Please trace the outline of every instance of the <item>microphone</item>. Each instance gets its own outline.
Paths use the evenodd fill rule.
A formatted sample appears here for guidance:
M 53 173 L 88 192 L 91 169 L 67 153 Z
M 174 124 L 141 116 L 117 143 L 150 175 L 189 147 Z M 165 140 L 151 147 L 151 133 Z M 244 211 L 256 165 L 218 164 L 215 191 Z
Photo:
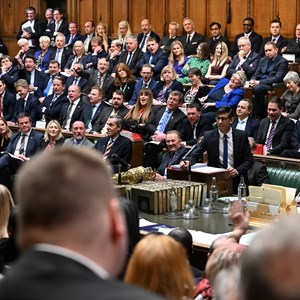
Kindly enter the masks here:
M 197 143 L 194 145 L 193 146 L 183 157 L 182 160 L 185 161 L 187 157 L 189 157 L 192 152 L 193 152 L 196 147 L 197 147 L 198 143 Z
M 131 165 L 126 161 L 120 157 L 116 154 L 112 154 L 111 158 L 115 159 L 119 162 L 125 165 L 129 170 L 131 167 Z

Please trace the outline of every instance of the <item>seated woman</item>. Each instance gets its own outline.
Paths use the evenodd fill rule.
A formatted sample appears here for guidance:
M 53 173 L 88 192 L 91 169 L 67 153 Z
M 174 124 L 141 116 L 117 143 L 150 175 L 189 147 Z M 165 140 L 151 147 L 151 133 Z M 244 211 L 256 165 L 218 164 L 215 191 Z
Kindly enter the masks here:
M 127 20 L 123 20 L 119 22 L 118 27 L 118 39 L 122 42 L 123 48 L 122 46 L 122 50 L 126 50 L 126 38 L 130 36 L 131 34 L 131 30 L 130 25 Z
M 39 39 L 39 43 L 41 50 L 39 50 L 36 52 L 35 52 L 34 56 L 36 60 L 36 69 L 38 69 L 40 71 L 44 72 L 49 69 L 48 68 L 51 54 L 50 47 L 50 38 L 47 36 L 41 36 Z
M 231 61 L 228 54 L 228 48 L 225 42 L 219 42 L 216 47 L 215 53 L 213 59 L 213 60 L 209 66 L 208 70 L 205 76 L 209 81 L 209 85 L 210 84 L 214 85 L 218 83 L 218 81 L 226 76 L 226 72 L 228 68 Z
M 38 150 L 46 152 L 52 150 L 56 147 L 63 144 L 64 142 L 64 138 L 62 134 L 62 130 L 60 125 L 58 121 L 56 120 L 51 120 L 48 124 L 45 131 L 44 138 L 43 138 L 38 146 Z
M 175 300 L 192 299 L 194 284 L 193 276 L 190 270 L 187 255 L 185 250 L 174 238 L 157 233 L 151 233 L 142 239 L 136 246 L 129 262 L 124 281 L 127 283 L 132 284 L 159 294 L 169 299 Z
M 12 132 L 8 126 L 7 121 L 2 117 L 0 117 L 0 155 L 1 157 L 1 152 L 5 150 L 9 143 L 12 135 Z
M 172 66 L 175 70 L 176 73 L 178 77 L 179 78 L 183 76 L 182 72 L 182 69 L 188 60 L 187 56 L 185 56 L 183 46 L 181 42 L 176 40 L 171 45 L 171 52 L 169 56 L 169 60 L 168 64 Z
M 156 87 L 153 91 L 153 95 L 156 101 L 154 101 L 154 105 L 161 104 L 165 105 L 169 96 L 170 92 L 175 91 L 173 90 L 179 91 L 183 94 L 183 87 L 181 83 L 176 80 L 177 75 L 173 67 L 169 65 L 167 65 L 162 69 L 160 79 L 161 79 L 158 83 Z
M 145 140 L 147 139 L 147 131 L 145 128 L 145 124 L 147 123 L 151 110 L 153 103 L 153 96 L 152 91 L 148 89 L 142 88 L 138 96 L 136 104 L 132 108 L 125 116 L 123 120 L 123 129 L 131 131 L 135 133 L 140 134 L 142 139 Z
M 188 72 L 188 76 L 189 80 L 191 83 L 191 87 L 187 91 L 184 96 L 184 104 L 185 106 L 193 102 L 198 102 L 200 105 L 200 99 L 207 95 L 209 93 L 209 89 L 208 86 L 204 85 L 201 80 L 201 76 L 202 76 L 200 69 L 196 68 L 190 68 Z
M 116 67 L 116 78 L 114 82 L 113 88 L 113 92 L 112 93 L 117 90 L 120 90 L 124 92 L 124 94 L 125 102 L 129 102 L 132 97 L 134 90 L 134 89 L 136 82 L 130 70 L 127 65 L 123 63 L 119 63 Z
M 182 70 L 182 78 L 179 78 L 179 81 L 184 84 L 186 84 L 190 83 L 188 76 L 188 70 L 192 68 L 196 68 L 200 69 L 202 76 L 205 76 L 208 70 L 210 63 L 210 53 L 209 46 L 205 43 L 201 43 L 197 48 L 197 54 L 190 57 L 186 64 L 185 65 Z
M 203 104 L 202 113 L 214 124 L 216 116 L 216 111 L 222 106 L 228 106 L 235 110 L 238 103 L 244 96 L 244 90 L 242 89 L 247 79 L 246 74 L 242 71 L 238 71 L 233 74 L 230 80 L 226 78 L 221 79 L 218 83 L 208 94 L 208 95 L 200 99 L 201 104 Z
M 15 65 L 13 68 L 13 62 L 11 57 L 7 55 L 5 55 L 1 57 L 0 62 L 0 68 L 1 66 L 0 72 L 0 76 L 1 80 L 5 83 L 6 87 L 11 93 L 15 94 L 16 92 L 14 84 L 18 79 L 18 69 Z
M 102 44 L 103 46 L 105 51 L 108 52 L 109 47 L 111 43 L 111 41 L 108 37 L 107 35 L 107 31 L 106 26 L 102 23 L 101 22 L 97 24 L 95 30 L 95 35 L 96 37 L 100 37 L 102 40 Z
M 300 115 L 300 79 L 298 73 L 294 72 L 295 71 L 291 71 L 286 74 L 286 75 L 283 80 L 285 84 L 287 87 L 287 89 L 281 97 L 283 108 L 284 106 L 284 112 L 281 112 L 283 116 L 295 119 L 299 119 Z

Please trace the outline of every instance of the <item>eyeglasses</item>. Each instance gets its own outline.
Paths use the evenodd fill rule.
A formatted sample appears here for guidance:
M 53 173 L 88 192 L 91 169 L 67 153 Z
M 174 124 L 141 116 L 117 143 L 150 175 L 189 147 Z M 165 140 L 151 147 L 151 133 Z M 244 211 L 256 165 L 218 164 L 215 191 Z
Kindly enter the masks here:
M 220 29 L 216 27 L 217 28 L 211 28 L 211 31 L 215 31 Z
M 216 117 L 216 120 L 219 121 L 221 120 L 222 121 L 228 120 L 230 118 L 228 117 Z

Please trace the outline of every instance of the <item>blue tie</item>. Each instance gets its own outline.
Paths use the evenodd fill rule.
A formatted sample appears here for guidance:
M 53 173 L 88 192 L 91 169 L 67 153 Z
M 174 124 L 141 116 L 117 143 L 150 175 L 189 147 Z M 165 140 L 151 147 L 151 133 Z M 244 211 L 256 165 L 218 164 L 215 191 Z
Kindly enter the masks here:
M 228 141 L 227 137 L 228 138 L 226 134 L 224 134 L 223 139 L 223 167 L 226 168 L 228 167 Z
M 50 78 L 48 82 L 47 86 L 44 91 L 43 94 L 45 97 L 49 95 L 48 94 L 52 86 L 53 78 L 51 75 Z
M 151 55 L 149 60 L 149 64 L 151 64 L 153 60 L 153 55 Z
M 169 119 L 169 115 L 171 111 L 167 109 L 166 109 L 161 119 L 160 118 L 159 124 L 157 128 L 158 131 L 163 132 L 165 131 L 166 127 L 167 124 Z

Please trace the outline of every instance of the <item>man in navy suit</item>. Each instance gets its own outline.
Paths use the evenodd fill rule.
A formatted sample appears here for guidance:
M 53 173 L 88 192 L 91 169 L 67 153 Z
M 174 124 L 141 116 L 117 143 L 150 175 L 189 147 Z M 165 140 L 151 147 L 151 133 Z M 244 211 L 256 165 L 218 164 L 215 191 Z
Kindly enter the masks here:
M 295 158 L 300 159 L 300 122 L 299 120 L 295 123 L 295 127 L 292 133 L 291 140 L 291 149 L 284 150 L 284 151 L 279 155 L 284 157 Z
M 280 34 L 281 29 L 282 25 L 280 20 L 279 19 L 275 19 L 270 22 L 270 32 L 271 36 L 264 39 L 263 40 L 260 51 L 260 55 L 263 56 L 265 55 L 264 47 L 267 42 L 271 41 L 275 43 L 276 44 L 279 51 L 279 55 L 280 53 L 281 55 L 282 49 L 286 47 L 288 43 L 288 40 Z
M 253 31 L 254 24 L 254 20 L 250 17 L 246 17 L 243 21 L 243 33 L 236 35 L 233 44 L 232 43 L 231 53 L 233 56 L 239 52 L 238 44 L 237 42 L 240 37 L 245 36 L 249 38 L 251 42 L 251 47 L 253 52 L 259 53 L 262 41 L 262 36 Z
M 66 46 L 71 49 L 76 41 L 81 40 L 81 36 L 78 32 L 77 22 L 70 22 L 69 25 L 69 33 L 71 33 L 66 36 Z
M 157 170 L 157 172 L 155 176 L 155 180 L 164 180 L 166 177 L 166 168 L 172 165 L 179 164 L 181 161 L 183 157 L 188 151 L 189 149 L 182 146 L 182 142 L 181 137 L 179 132 L 175 130 L 171 130 L 173 131 L 168 131 L 166 134 L 166 143 L 168 150 L 162 157 L 162 161 L 160 165 Z
M 107 136 L 98 140 L 95 146 L 96 149 L 102 153 L 103 159 L 109 161 L 112 167 L 114 173 L 121 171 L 127 171 L 131 159 L 132 151 L 132 144 L 131 140 L 126 137 L 120 135 L 122 128 L 122 120 L 118 115 L 113 115 L 108 118 L 107 123 Z
M 7 121 L 11 121 L 13 118 L 14 113 L 15 109 L 16 102 L 15 95 L 11 93 L 6 89 L 6 85 L 3 80 L 3 79 L 0 78 L 0 117 L 5 117 L 3 118 Z
M 58 33 L 55 39 L 55 47 L 51 50 L 50 59 L 51 60 L 57 60 L 60 65 L 60 69 L 63 70 L 64 70 L 65 66 L 67 63 L 68 59 L 72 53 L 72 48 L 66 47 L 65 48 L 66 39 L 64 35 L 60 33 Z
M 11 175 L 15 174 L 24 161 L 28 161 L 36 152 L 38 144 L 43 139 L 43 134 L 32 130 L 32 125 L 30 116 L 26 113 L 20 113 L 17 118 L 17 124 L 19 128 L 19 132 L 13 134 L 12 138 L 5 151 L 5 152 L 9 154 L 4 154 L 0 159 L 0 183 L 5 185 L 11 188 Z M 16 156 L 17 158 L 10 157 L 9 153 Z
M 237 118 L 235 118 L 231 126 L 236 129 L 242 130 L 246 132 L 248 136 L 248 137 L 252 137 L 256 140 L 258 130 L 259 126 L 259 121 L 251 116 L 252 110 L 253 110 L 253 106 L 252 102 L 248 99 L 243 99 L 238 103 L 236 111 Z
M 54 18 L 54 22 L 49 24 L 47 27 L 47 28 L 44 33 L 44 35 L 51 37 L 49 38 L 55 37 L 58 33 L 62 33 L 65 37 L 66 36 L 69 34 L 68 26 L 69 28 L 68 22 L 65 20 L 64 20 L 62 11 L 60 9 L 56 8 L 53 13 Z
M 288 64 L 287 60 L 283 58 L 279 55 L 277 45 L 273 42 L 267 42 L 265 45 L 265 51 L 266 57 L 261 58 L 257 69 L 250 81 L 250 86 L 253 87 L 254 97 L 254 107 L 253 111 L 254 115 L 260 118 L 264 118 L 266 116 L 265 97 L 268 91 L 272 90 L 272 84 L 282 82 L 284 77 L 288 71 Z
M 294 129 L 294 122 L 281 114 L 282 108 L 281 99 L 278 97 L 274 97 L 268 101 L 268 106 L 267 110 L 269 116 L 261 120 L 256 140 L 257 144 L 262 144 L 266 146 L 267 155 L 280 155 L 284 149 L 290 149 L 291 136 Z
M 149 20 L 147 19 L 143 19 L 141 22 L 141 26 L 142 32 L 138 34 L 137 38 L 138 46 L 143 52 L 146 52 L 147 50 L 147 41 L 149 37 L 151 37 L 155 38 L 158 43 L 160 42 L 160 38 L 159 35 L 152 31 L 151 30 L 151 25 Z
M 218 128 L 206 132 L 201 142 L 191 154 L 191 164 L 193 165 L 201 160 L 205 151 L 207 151 L 208 157 L 208 165 L 214 167 L 218 168 L 222 167 L 228 170 L 228 174 L 233 180 L 233 190 L 236 192 L 241 174 L 247 178 L 247 172 L 251 167 L 253 163 L 253 159 L 248 140 L 248 137 L 246 133 L 242 131 L 233 129 L 231 125 L 234 119 L 233 117 L 234 113 L 230 107 L 224 106 L 217 110 L 217 122 Z M 188 164 L 182 161 L 181 166 L 187 166 Z
M 204 36 L 196 32 L 195 29 L 193 20 L 189 18 L 185 18 L 183 21 L 183 26 L 185 33 L 185 34 L 180 37 L 179 36 L 179 40 L 182 44 L 185 51 L 185 55 L 189 56 L 191 55 L 195 55 L 196 53 L 197 48 L 200 43 L 205 42 L 205 40 Z
M 170 22 L 168 26 L 168 36 L 164 36 L 159 43 L 159 47 L 166 53 L 169 55 L 171 51 L 171 45 L 174 41 L 178 39 L 178 35 L 179 25 L 177 22 Z
M 132 106 L 136 103 L 137 99 L 138 96 L 141 89 L 144 88 L 150 89 L 152 91 L 157 87 L 157 83 L 153 78 L 153 73 L 152 66 L 149 64 L 144 64 L 142 67 L 140 74 L 142 78 L 135 84 L 134 91 L 131 100 L 127 103 L 131 106 Z
M 295 56 L 295 62 L 296 62 L 300 63 L 300 23 L 296 25 L 295 33 L 295 37 L 288 40 L 288 42 L 287 46 L 282 49 L 282 53 L 285 54 L 294 54 Z
M 238 39 L 238 42 L 239 52 L 235 55 L 226 72 L 227 77 L 230 78 L 235 72 L 239 70 L 243 70 L 247 76 L 247 80 L 251 80 L 250 79 L 254 74 L 258 66 L 260 59 L 260 55 L 251 50 L 251 43 L 248 37 L 242 37 Z
M 168 59 L 168 58 L 167 54 L 160 49 L 158 43 L 155 38 L 150 37 L 147 41 L 147 52 L 144 53 L 142 59 L 138 62 L 137 66 L 136 66 L 138 70 L 140 70 L 144 64 L 150 64 L 152 68 L 153 72 L 153 75 L 156 80 L 159 80 L 160 74 L 163 67 L 167 65 Z
M 66 81 L 65 91 L 67 92 L 70 86 L 73 85 L 78 85 L 82 91 L 87 83 L 87 79 L 79 76 L 81 75 L 78 74 L 81 74 L 84 68 L 83 64 L 80 62 L 75 62 L 71 71 L 71 76 L 68 77 Z
M 92 52 L 91 44 L 91 40 L 95 35 L 95 24 L 93 21 L 89 20 L 85 22 L 84 27 L 86 34 L 81 37 L 81 41 L 83 42 L 86 53 Z

